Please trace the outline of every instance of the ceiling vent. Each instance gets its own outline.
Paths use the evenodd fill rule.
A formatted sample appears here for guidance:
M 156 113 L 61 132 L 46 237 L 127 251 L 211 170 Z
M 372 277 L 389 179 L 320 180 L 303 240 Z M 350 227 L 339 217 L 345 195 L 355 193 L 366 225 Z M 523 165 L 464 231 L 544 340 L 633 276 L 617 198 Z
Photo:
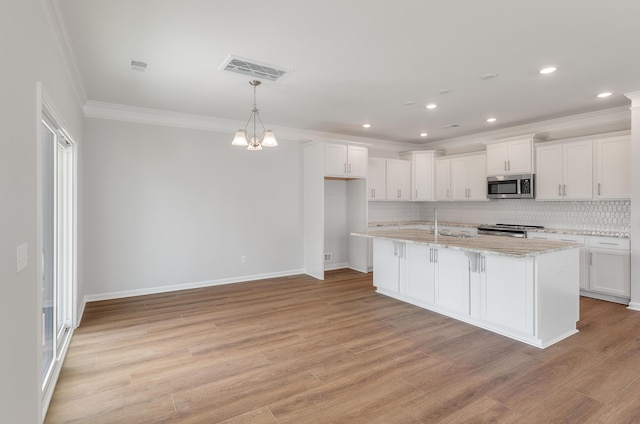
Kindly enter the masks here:
M 454 123 L 447 125 L 444 127 L 442 128 L 456 128 L 461 126 L 462 125 L 457 123 Z
M 131 70 L 142 72 L 147 72 L 149 69 L 149 64 L 145 62 L 137 60 L 131 60 L 130 64 L 131 68 Z
M 230 55 L 223 63 L 219 69 L 269 81 L 277 82 L 289 76 L 293 71 L 248 59 Z

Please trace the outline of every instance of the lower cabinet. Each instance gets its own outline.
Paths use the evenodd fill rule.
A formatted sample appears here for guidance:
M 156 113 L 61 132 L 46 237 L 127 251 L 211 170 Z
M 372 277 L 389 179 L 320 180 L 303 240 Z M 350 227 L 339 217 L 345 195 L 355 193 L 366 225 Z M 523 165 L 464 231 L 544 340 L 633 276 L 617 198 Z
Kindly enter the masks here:
M 534 335 L 534 281 L 533 262 L 532 258 L 521 259 L 503 256 L 481 255 L 480 260 L 480 318 L 485 321 L 529 335 Z
M 378 292 L 472 324 L 538 347 L 544 348 L 577 332 L 576 323 L 579 319 L 579 248 L 551 252 L 534 256 L 518 257 L 466 251 L 442 246 L 374 238 L 373 244 L 374 282 Z M 597 257 L 598 265 L 607 263 L 609 267 L 618 267 L 617 257 Z
M 420 244 L 409 244 L 408 247 L 408 277 L 404 291 L 406 295 L 417 300 L 418 302 L 430 304 L 434 304 L 435 292 L 436 266 L 435 257 L 437 249 L 428 245 Z
M 469 260 L 465 252 L 446 248 L 436 248 L 437 277 L 435 284 L 435 304 L 438 306 L 460 314 L 466 315 L 470 315 L 470 279 Z
M 588 289 L 593 292 L 620 297 L 627 299 L 630 298 L 630 260 L 629 241 L 626 239 L 622 239 L 599 237 L 591 237 L 589 241 L 589 285 Z

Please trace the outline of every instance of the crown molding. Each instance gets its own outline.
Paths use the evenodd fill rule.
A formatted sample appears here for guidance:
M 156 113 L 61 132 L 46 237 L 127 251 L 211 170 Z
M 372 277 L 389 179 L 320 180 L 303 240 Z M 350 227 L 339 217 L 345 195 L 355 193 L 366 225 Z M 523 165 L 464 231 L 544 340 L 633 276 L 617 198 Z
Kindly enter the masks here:
M 485 145 L 498 141 L 526 137 L 533 137 L 537 140 L 544 141 L 625 130 L 630 128 L 631 113 L 629 106 L 623 106 L 598 111 L 568 116 L 491 131 L 423 144 L 421 149 L 439 149 L 448 151 L 463 151 L 473 149 L 482 150 Z
M 85 118 L 103 119 L 145 124 L 227 133 L 232 134 L 245 126 L 246 121 L 242 121 L 154 109 L 103 102 L 89 100 L 83 108 Z M 280 138 L 301 142 L 323 141 L 352 143 L 370 146 L 376 146 L 381 149 L 393 146 L 392 150 L 406 149 L 410 146 L 416 147 L 406 143 L 330 133 L 279 126 L 270 126 L 271 130 Z
M 631 100 L 632 104 L 631 109 L 635 109 L 640 108 L 640 91 L 635 91 L 637 92 L 626 93 L 625 96 Z
M 82 77 L 77 64 L 68 33 L 67 28 L 66 19 L 60 5 L 60 0 L 40 0 L 43 11 L 50 28 L 53 40 L 61 56 L 64 67 L 71 84 L 78 103 L 81 107 L 87 102 L 87 98 Z

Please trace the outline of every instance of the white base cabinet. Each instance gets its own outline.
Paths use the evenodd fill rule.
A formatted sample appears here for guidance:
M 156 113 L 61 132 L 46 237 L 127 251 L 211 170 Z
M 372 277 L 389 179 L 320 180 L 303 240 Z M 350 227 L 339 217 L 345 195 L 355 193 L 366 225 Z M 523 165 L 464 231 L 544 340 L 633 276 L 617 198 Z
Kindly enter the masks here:
M 386 239 L 374 238 L 374 283 L 379 293 L 467 322 L 540 348 L 545 348 L 577 332 L 576 323 L 579 319 L 579 248 L 569 249 L 527 257 L 516 257 L 477 253 L 427 244 L 394 241 Z
M 626 299 L 630 299 L 630 261 L 629 240 L 606 237 L 590 237 L 589 242 L 589 290 L 593 292 L 620 297 Z

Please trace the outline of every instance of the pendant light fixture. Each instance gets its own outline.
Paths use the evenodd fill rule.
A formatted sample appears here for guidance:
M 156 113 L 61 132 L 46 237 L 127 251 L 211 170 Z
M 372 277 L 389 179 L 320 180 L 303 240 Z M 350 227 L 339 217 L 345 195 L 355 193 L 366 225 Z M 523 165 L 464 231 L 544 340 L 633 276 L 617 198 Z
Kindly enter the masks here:
M 256 104 L 256 87 L 260 85 L 262 81 L 256 80 L 252 80 L 248 83 L 253 86 L 254 92 L 254 99 L 252 112 L 243 130 L 238 130 L 235 135 L 231 145 L 238 146 L 246 146 L 248 150 L 262 150 L 262 146 L 269 147 L 273 147 L 277 146 L 276 138 L 271 130 L 266 130 L 260 118 L 259 111 Z M 256 132 L 257 122 L 259 122 L 263 132 L 262 136 L 259 138 Z M 253 134 L 249 139 L 247 132 L 247 128 L 251 122 L 253 126 Z

